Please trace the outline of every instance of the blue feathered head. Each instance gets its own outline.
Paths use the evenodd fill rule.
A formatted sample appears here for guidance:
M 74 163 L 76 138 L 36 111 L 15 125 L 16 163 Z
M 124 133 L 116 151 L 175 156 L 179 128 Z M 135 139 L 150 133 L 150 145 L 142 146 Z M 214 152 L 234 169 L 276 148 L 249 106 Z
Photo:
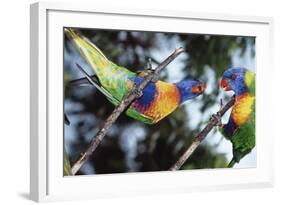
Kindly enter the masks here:
M 175 84 L 179 90 L 180 94 L 180 102 L 182 103 L 187 100 L 194 98 L 200 95 L 205 91 L 206 87 L 206 83 L 200 80 L 196 80 L 186 79 L 187 80 L 183 80 Z
M 245 75 L 247 71 L 247 69 L 238 67 L 234 67 L 227 69 L 224 73 L 220 85 L 225 91 L 229 91 L 230 90 L 234 91 L 237 96 L 244 94 L 246 91 L 247 93 L 247 87 L 245 83 Z

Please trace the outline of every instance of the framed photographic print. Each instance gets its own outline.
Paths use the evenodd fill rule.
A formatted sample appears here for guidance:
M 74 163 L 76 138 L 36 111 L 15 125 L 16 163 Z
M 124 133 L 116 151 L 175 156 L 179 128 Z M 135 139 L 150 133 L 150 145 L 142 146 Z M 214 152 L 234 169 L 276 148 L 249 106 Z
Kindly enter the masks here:
M 206 14 L 189 12 L 144 10 L 117 8 L 98 8 L 94 5 L 45 3 L 36 3 L 31 6 L 31 151 L 31 179 L 30 196 L 33 201 L 67 200 L 158 193 L 165 193 L 259 187 L 272 186 L 273 180 L 272 145 L 273 139 L 270 127 L 271 114 L 266 110 L 270 105 L 270 91 L 262 84 L 271 82 L 268 70 L 272 71 L 272 19 L 268 17 L 237 16 L 217 14 Z

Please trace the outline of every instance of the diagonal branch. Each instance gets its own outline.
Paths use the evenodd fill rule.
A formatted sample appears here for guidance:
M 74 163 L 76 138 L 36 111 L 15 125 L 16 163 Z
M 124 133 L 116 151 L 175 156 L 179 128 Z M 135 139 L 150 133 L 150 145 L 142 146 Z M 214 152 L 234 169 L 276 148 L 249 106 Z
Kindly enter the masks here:
M 181 53 L 185 50 L 182 48 L 178 48 L 168 57 L 160 64 L 157 66 L 153 72 L 144 77 L 144 79 L 138 86 L 134 86 L 130 93 L 128 93 L 114 110 L 111 115 L 107 118 L 102 127 L 98 132 L 94 138 L 92 140 L 89 146 L 86 150 L 81 156 L 74 164 L 71 169 L 73 175 L 75 175 L 77 172 L 89 158 L 96 149 L 102 140 L 109 129 L 117 119 L 120 115 L 121 113 L 125 111 L 128 106 L 136 99 L 140 97 L 141 97 L 143 89 L 147 86 L 148 83 L 158 78 L 161 70 L 164 68 L 171 62 Z
M 197 134 L 191 145 L 189 147 L 178 160 L 169 170 L 175 171 L 173 170 L 179 170 L 181 167 L 191 155 L 197 148 L 200 144 L 207 136 L 210 131 L 221 122 L 221 118 L 233 105 L 235 101 L 235 96 L 231 96 L 233 97 L 223 106 L 221 108 L 217 113 L 213 115 L 209 123 L 205 126 L 201 132 Z

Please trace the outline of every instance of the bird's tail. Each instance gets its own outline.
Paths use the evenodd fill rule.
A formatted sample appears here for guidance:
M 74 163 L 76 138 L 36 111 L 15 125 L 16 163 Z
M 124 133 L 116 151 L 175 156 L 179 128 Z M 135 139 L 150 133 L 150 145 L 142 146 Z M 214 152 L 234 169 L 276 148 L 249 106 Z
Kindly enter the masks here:
M 72 80 L 69 82 L 70 86 L 75 86 L 73 87 L 78 86 L 87 86 L 91 85 L 91 82 L 86 78 L 88 77 L 84 77 L 82 78 L 77 79 L 73 80 Z M 98 80 L 97 80 L 95 75 L 90 76 L 91 80 L 92 79 L 96 84 L 98 84 Z
M 236 162 L 233 157 L 232 159 L 229 163 L 227 167 L 228 168 L 232 168 L 235 164 Z
M 78 30 L 71 28 L 64 28 L 64 32 L 70 41 L 75 45 L 79 52 L 90 65 L 95 72 L 98 77 L 100 78 L 106 73 L 110 72 L 110 70 L 106 70 L 109 69 L 113 66 L 111 66 L 111 61 L 109 61 L 99 48 L 98 48 L 87 38 L 81 34 Z

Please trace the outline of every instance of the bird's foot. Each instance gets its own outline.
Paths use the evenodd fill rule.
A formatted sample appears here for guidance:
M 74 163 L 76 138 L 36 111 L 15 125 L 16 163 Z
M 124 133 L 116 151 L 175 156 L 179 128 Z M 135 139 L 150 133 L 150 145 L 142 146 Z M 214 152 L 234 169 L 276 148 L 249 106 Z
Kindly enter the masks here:
M 150 74 L 154 73 L 155 70 L 152 68 L 152 62 L 151 58 L 148 58 L 147 67 L 146 71 L 145 72 L 147 75 Z M 156 75 L 154 75 L 151 81 L 151 82 L 156 83 L 159 79 L 160 78 Z
M 145 66 L 144 70 L 137 71 L 137 72 L 141 77 L 145 77 L 153 73 L 154 71 L 152 67 L 152 63 L 151 58 L 148 58 L 148 61 L 146 67 Z
M 145 69 L 149 70 L 153 70 L 152 67 L 152 62 L 151 58 L 148 58 L 147 67 L 146 65 L 147 68 Z
M 143 95 L 143 91 L 137 88 L 135 89 L 134 89 L 133 93 L 134 91 L 134 96 L 135 94 L 137 99 L 138 98 L 142 96 Z
M 155 77 L 154 75 L 152 79 L 151 82 L 155 83 L 159 80 L 159 76 L 155 75 Z
M 219 127 L 223 127 L 223 125 L 221 121 L 221 117 L 219 113 L 215 113 L 217 114 L 213 114 L 211 118 L 213 120 L 214 120 L 216 124 L 215 125 Z
M 137 72 L 141 77 L 147 77 L 145 76 L 149 75 L 154 72 L 151 68 L 150 70 L 144 69 L 146 70 L 141 70 Z
M 221 129 L 223 126 L 223 125 L 221 121 L 221 115 L 218 111 L 216 114 L 213 114 L 211 119 L 215 121 L 216 122 L 216 126 L 220 127 Z M 220 108 L 224 107 L 223 106 L 223 101 L 224 100 L 220 99 Z
M 154 74 L 155 70 L 152 67 L 151 58 L 148 58 L 148 60 L 147 65 L 145 70 L 141 70 L 137 72 L 140 77 L 144 77 L 142 78 L 149 76 L 147 75 L 151 75 Z M 152 79 L 151 78 L 151 82 L 155 83 L 159 80 L 159 76 L 158 75 L 154 75 Z

